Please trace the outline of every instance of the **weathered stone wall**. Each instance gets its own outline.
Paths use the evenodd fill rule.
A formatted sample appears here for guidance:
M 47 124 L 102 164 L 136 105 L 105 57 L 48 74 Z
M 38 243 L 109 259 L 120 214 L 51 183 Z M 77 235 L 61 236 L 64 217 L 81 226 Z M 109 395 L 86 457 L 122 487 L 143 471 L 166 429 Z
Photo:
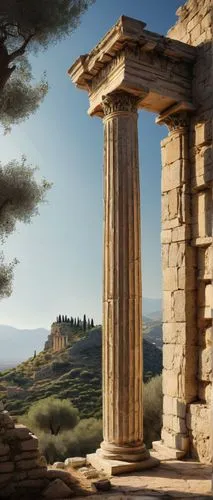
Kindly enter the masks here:
M 15 493 L 16 492 L 18 498 L 22 498 L 22 495 L 27 491 L 31 490 L 35 492 L 39 491 L 49 484 L 49 482 L 45 477 L 47 468 L 45 459 L 40 454 L 38 448 L 38 439 L 24 426 L 20 424 L 14 424 L 13 420 L 6 411 L 1 411 L 0 414 L 0 498 L 4 498 Z
M 7 411 L 0 410 L 0 499 L 27 500 L 37 500 L 41 498 L 53 499 L 71 498 L 73 495 L 73 480 L 69 472 L 47 468 L 46 460 L 41 454 L 38 447 L 38 438 L 32 434 L 28 428 L 23 425 L 14 423 L 14 421 Z
M 212 245 L 212 190 L 213 168 L 212 135 L 213 121 L 213 55 L 212 38 L 213 4 L 212 0 L 190 0 L 177 11 L 179 18 L 177 23 L 168 33 L 169 37 L 197 47 L 197 57 L 193 75 L 193 103 L 196 109 L 189 121 L 189 126 L 171 134 L 162 143 L 162 161 L 163 165 L 162 184 L 162 248 L 164 304 L 163 332 L 164 342 L 164 420 L 162 438 L 165 444 L 180 449 L 188 448 L 188 435 L 191 454 L 206 462 L 211 461 L 210 436 L 210 413 L 212 370 L 212 304 L 213 300 L 212 277 L 213 260 Z

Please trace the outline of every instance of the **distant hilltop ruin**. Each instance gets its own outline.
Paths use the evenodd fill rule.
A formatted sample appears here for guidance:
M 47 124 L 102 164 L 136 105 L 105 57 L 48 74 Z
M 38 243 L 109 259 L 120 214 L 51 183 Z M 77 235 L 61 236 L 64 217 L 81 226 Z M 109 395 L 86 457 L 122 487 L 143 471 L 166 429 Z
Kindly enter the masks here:
M 95 327 L 93 318 L 87 318 L 85 313 L 82 320 L 78 317 L 68 317 L 67 315 L 63 315 L 59 314 L 56 319 L 56 321 L 52 323 L 51 328 L 51 332 L 45 344 L 44 350 L 52 349 L 54 351 L 58 351 L 62 350 L 67 347 L 76 336 Z

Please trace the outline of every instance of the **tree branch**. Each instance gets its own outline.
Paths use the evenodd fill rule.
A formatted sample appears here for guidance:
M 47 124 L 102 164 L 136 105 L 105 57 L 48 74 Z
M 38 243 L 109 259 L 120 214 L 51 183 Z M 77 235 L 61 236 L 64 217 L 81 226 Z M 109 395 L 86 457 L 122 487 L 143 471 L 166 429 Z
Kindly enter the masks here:
M 19 48 L 9 55 L 9 63 L 11 62 L 18 57 L 24 54 L 27 46 L 30 41 L 34 35 L 32 34 L 28 36 L 23 43 Z

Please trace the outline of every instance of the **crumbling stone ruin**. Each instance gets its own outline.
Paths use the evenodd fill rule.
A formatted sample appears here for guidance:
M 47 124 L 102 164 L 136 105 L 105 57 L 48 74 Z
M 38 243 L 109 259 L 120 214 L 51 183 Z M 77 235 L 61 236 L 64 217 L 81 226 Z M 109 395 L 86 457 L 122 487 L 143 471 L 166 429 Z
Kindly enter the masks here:
M 11 498 L 19 500 L 37 500 L 41 498 L 68 498 L 73 495 L 72 486 L 72 481 L 70 475 L 66 472 L 48 469 L 45 458 L 40 453 L 38 447 L 38 439 L 24 425 L 15 423 L 7 411 L 0 410 L 0 498 Z

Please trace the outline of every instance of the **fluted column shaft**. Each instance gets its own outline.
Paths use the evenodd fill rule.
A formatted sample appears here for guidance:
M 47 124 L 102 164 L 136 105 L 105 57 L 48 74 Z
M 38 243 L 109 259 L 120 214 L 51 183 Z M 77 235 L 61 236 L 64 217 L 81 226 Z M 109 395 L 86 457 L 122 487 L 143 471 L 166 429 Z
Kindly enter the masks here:
M 101 446 L 101 454 L 106 457 L 133 461 L 137 461 L 147 457 L 148 453 L 143 444 L 143 414 L 142 395 L 143 371 L 142 348 L 142 301 L 140 232 L 140 198 L 138 148 L 137 113 L 136 98 L 123 92 L 117 92 L 103 98 L 104 122 L 104 278 L 103 301 L 103 426 L 104 440 Z

